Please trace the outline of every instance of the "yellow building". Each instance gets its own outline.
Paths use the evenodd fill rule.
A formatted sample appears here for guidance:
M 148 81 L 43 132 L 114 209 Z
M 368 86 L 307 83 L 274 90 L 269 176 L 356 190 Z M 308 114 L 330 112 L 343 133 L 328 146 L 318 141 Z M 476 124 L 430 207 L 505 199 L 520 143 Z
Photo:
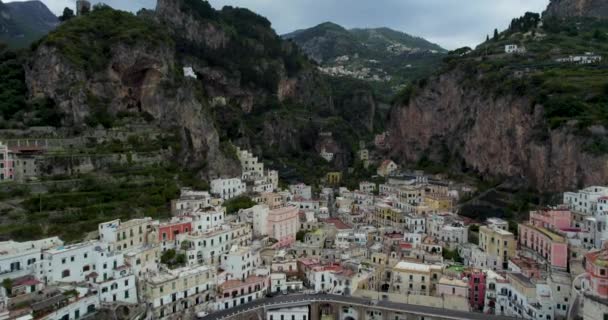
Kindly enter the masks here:
M 189 267 L 166 271 L 152 277 L 146 278 L 142 286 L 143 296 L 148 303 L 154 314 L 155 318 L 164 318 L 169 316 L 182 314 L 188 309 L 193 310 L 197 312 L 205 310 L 212 306 L 216 282 L 216 271 L 206 266 L 199 266 L 197 267 Z
M 401 294 L 430 295 L 435 293 L 436 286 L 442 275 L 442 267 L 438 265 L 431 265 L 416 263 L 402 261 L 393 266 L 392 281 L 389 291 Z
M 514 256 L 516 251 L 516 240 L 514 234 L 508 231 L 498 228 L 493 228 L 486 226 L 481 226 L 479 230 L 479 247 L 485 252 L 487 256 L 495 258 L 496 265 L 494 267 L 497 269 L 506 269 L 508 266 L 508 262 L 509 258 Z
M 101 242 L 108 245 L 108 250 L 115 250 L 122 251 L 150 243 L 153 243 L 157 241 L 156 234 L 153 230 L 152 226 L 154 222 L 151 218 L 135 219 L 123 222 L 120 219 L 98 224 L 98 230 Z
M 397 227 L 401 225 L 405 222 L 403 214 L 400 211 L 396 210 L 387 204 L 383 203 L 376 203 L 374 210 L 374 222 L 376 227 L 394 226 Z
M 340 172 L 329 172 L 326 177 L 327 183 L 330 185 L 338 185 L 341 183 L 342 179 L 342 173 Z
M 448 212 L 452 210 L 453 204 L 453 200 L 451 197 L 438 194 L 427 194 L 425 198 L 425 205 L 429 207 L 431 211 L 440 212 Z

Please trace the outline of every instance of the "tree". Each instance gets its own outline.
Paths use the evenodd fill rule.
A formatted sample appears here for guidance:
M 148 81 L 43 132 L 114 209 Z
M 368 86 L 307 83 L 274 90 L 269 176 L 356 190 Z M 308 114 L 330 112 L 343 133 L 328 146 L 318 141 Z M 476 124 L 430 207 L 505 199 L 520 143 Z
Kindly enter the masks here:
M 498 40 L 499 34 L 497 29 L 495 29 L 494 32 L 493 40 L 495 41 Z
M 190 247 L 190 241 L 186 240 L 182 242 L 180 248 L 181 246 L 181 250 L 185 251 L 189 249 Z
M 170 264 L 173 260 L 175 258 L 176 254 L 175 250 L 171 249 L 170 249 L 166 251 L 161 255 L 161 263 L 166 264 Z
M 486 42 L 488 42 L 490 40 L 489 33 L 486 38 Z
M 63 22 L 67 21 L 73 18 L 75 15 L 73 10 L 67 7 L 65 9 L 64 7 L 63 13 L 59 18 L 60 21 Z
M 10 295 L 12 291 L 13 284 L 13 280 L 11 278 L 7 278 L 2 281 L 2 285 L 5 289 L 8 295 Z

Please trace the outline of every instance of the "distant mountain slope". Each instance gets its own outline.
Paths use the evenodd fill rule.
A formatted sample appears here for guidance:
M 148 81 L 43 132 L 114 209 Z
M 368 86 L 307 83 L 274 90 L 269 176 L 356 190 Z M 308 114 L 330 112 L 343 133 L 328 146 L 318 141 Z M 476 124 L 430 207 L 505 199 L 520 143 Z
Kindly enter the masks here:
M 14 47 L 21 47 L 26 46 L 45 35 L 56 27 L 59 22 L 57 17 L 40 1 L 27 1 L 23 2 L 0 3 L 0 42 L 5 42 Z
M 309 29 L 300 30 L 284 35 L 283 38 L 291 40 L 298 44 L 307 55 L 321 65 L 321 70 L 332 76 L 349 76 L 358 79 L 379 82 L 384 88 L 388 82 L 389 91 L 395 92 L 400 86 L 412 80 L 429 75 L 440 62 L 446 51 L 438 45 L 431 43 L 425 39 L 387 28 L 363 29 L 356 29 L 348 30 L 334 23 L 328 22 Z

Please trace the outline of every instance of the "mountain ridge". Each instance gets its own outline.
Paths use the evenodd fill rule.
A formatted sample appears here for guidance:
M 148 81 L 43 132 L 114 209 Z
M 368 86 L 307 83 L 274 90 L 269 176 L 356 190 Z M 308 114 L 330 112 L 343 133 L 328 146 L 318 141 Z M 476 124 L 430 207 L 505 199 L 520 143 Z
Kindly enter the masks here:
M 359 28 L 347 29 L 332 22 L 325 22 L 308 29 L 301 29 L 281 36 L 283 38 L 295 42 L 310 58 L 318 63 L 322 72 L 334 77 L 348 77 L 371 82 L 382 97 L 388 101 L 393 94 L 405 83 L 431 74 L 440 62 L 447 51 L 439 46 L 419 37 L 385 27 L 375 28 Z
M 59 24 L 58 18 L 40 1 L 35 0 L 31 1 L 15 2 L 4 3 L 0 2 L 0 41 L 8 43 L 11 47 L 24 47 L 45 35 Z

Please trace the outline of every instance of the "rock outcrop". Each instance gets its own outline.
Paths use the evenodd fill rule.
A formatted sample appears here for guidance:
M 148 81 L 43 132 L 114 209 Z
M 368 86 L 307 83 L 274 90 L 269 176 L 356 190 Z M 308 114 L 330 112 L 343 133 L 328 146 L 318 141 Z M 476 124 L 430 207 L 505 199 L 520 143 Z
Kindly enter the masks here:
M 608 18 L 608 1 L 602 0 L 551 0 L 551 1 L 547 9 L 542 16 L 547 17 L 559 17 L 563 18 L 568 17 L 585 17 L 604 18 Z
M 585 138 L 572 134 L 567 127 L 551 131 L 544 125 L 543 106 L 534 104 L 525 97 L 510 95 L 496 98 L 480 89 L 463 86 L 463 72 L 455 70 L 430 80 L 407 104 L 396 106 L 392 110 L 390 127 L 392 155 L 403 162 L 415 162 L 425 158 L 450 166 L 454 169 L 473 170 L 486 177 L 520 177 L 526 179 L 530 185 L 541 191 L 558 192 L 587 185 L 608 183 L 608 156 L 596 156 L 583 152 L 582 147 Z

